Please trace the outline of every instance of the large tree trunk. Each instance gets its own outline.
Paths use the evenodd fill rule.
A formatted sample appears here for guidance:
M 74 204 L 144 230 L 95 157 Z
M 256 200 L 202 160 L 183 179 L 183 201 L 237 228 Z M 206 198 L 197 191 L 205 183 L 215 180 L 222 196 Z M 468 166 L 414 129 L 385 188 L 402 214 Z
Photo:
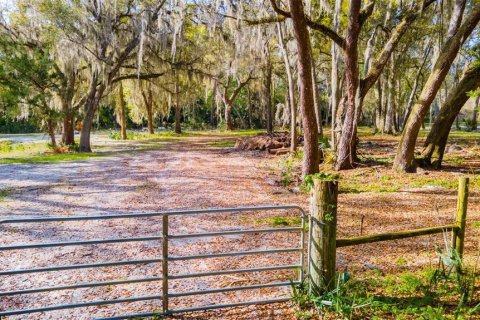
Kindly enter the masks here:
M 48 134 L 50 138 L 50 144 L 54 147 L 56 147 L 57 143 L 56 145 L 55 128 L 55 122 L 52 118 L 48 117 L 46 122 L 47 130 Z
M 468 92 L 477 89 L 480 85 L 480 66 L 474 64 L 466 70 L 458 85 L 451 91 L 438 115 L 435 120 L 424 144 L 421 161 L 419 161 L 421 165 L 429 167 L 440 168 L 448 138 L 451 128 L 461 109 L 469 99 Z
M 175 69 L 175 133 L 180 134 L 182 133 L 181 122 L 181 113 L 182 109 L 180 105 L 179 96 L 180 93 L 179 88 L 179 83 L 178 74 Z
M 284 40 L 282 25 L 279 21 L 277 24 L 278 34 L 280 46 L 284 60 L 285 68 L 287 77 L 288 87 L 288 98 L 290 110 L 290 128 L 291 140 L 290 151 L 295 152 L 297 148 L 297 134 L 296 123 L 297 119 L 295 97 L 295 84 L 292 73 L 290 60 L 288 54 Z
M 120 108 L 119 112 L 120 122 L 121 132 L 121 136 L 123 140 L 127 140 L 126 110 L 126 105 L 124 95 L 123 85 L 121 81 L 120 80 L 119 87 L 119 98 L 118 96 L 119 102 L 119 108 Z
M 272 67 L 270 63 L 271 62 L 268 62 L 265 76 L 265 87 L 266 117 L 266 125 L 267 133 L 271 134 L 273 131 L 272 107 L 272 96 L 271 92 L 272 74 Z
M 69 109 L 65 111 L 64 110 L 63 124 L 62 139 L 62 143 L 67 146 L 71 146 L 75 144 L 74 135 L 74 117 L 71 110 Z
M 180 134 L 182 133 L 181 122 L 181 106 L 177 104 L 175 106 L 175 133 Z
M 382 88 L 383 88 L 381 79 L 380 77 L 375 88 L 377 99 L 377 103 L 375 113 L 375 132 L 378 133 L 383 133 L 384 131 L 383 110 L 382 109 L 383 94 Z
M 311 57 L 311 49 L 310 36 L 306 24 L 303 1 L 301 0 L 289 0 L 290 7 L 293 24 L 294 36 L 297 44 L 298 58 L 298 73 L 300 81 L 300 106 L 303 118 L 304 138 L 304 149 L 302 173 L 302 177 L 319 172 L 318 130 L 315 118 L 313 95 L 313 91 Z
M 64 87 L 64 91 L 60 93 L 60 97 L 62 106 L 63 120 L 62 144 L 69 146 L 75 145 L 74 134 L 74 112 L 72 104 L 75 92 L 76 80 L 76 73 L 72 70 L 64 79 L 63 83 Z
M 102 96 L 105 89 L 105 84 L 97 85 L 99 75 L 98 72 L 93 72 L 90 81 L 90 85 L 88 97 L 85 104 L 84 113 L 84 117 L 82 123 L 82 128 L 80 136 L 80 142 L 79 146 L 80 152 L 92 152 L 90 139 L 94 118 L 100 102 Z
M 413 107 L 410 116 L 407 121 L 398 147 L 393 167 L 398 170 L 405 171 L 414 171 L 414 150 L 417 137 L 424 118 L 451 66 L 462 44 L 471 33 L 480 19 L 480 5 L 476 5 L 465 21 L 455 34 L 445 43 L 428 79 L 416 103 Z
M 337 141 L 337 110 L 339 103 L 339 87 L 338 66 L 340 58 L 340 50 L 336 44 L 332 41 L 331 53 L 332 57 L 331 64 L 331 76 L 330 74 L 331 82 L 330 104 L 331 112 L 331 146 L 333 151 L 336 151 Z M 333 16 L 333 30 L 338 33 L 340 22 L 340 14 L 341 10 L 342 0 L 335 0 L 335 4 Z
M 390 68 L 387 79 L 388 84 L 387 85 L 387 91 L 388 89 L 387 98 L 387 104 L 385 118 L 385 122 L 384 129 L 386 134 L 392 134 L 396 133 L 394 124 L 395 106 L 396 93 L 395 90 L 395 72 L 394 57 L 391 57 Z
M 449 25 L 447 33 L 447 39 L 448 39 L 454 36 L 461 24 L 464 11 L 466 3 L 466 0 L 455 0 L 454 10 L 453 11 L 451 16 Z
M 344 58 L 345 62 L 346 92 L 346 110 L 344 122 L 342 128 L 342 134 L 338 145 L 337 156 L 335 167 L 336 170 L 348 169 L 353 168 L 352 148 L 356 124 L 356 112 L 355 101 L 359 82 L 358 61 L 358 41 L 360 30 L 359 16 L 361 7 L 361 1 L 351 1 L 348 16 L 348 25 L 345 43 Z
M 153 134 L 155 133 L 154 128 L 153 109 L 153 106 L 150 100 L 149 102 L 146 106 L 147 112 L 147 120 L 148 130 L 149 134 Z
M 420 77 L 426 64 L 432 48 L 432 41 L 428 40 L 425 47 L 424 53 L 424 57 L 421 65 L 417 72 L 412 89 L 411 93 L 410 93 L 405 112 L 404 120 L 402 126 L 402 131 L 404 127 L 406 122 L 410 115 L 413 104 L 415 99 L 416 93 L 419 83 Z
M 90 140 L 91 132 L 94 118 L 96 110 L 96 101 L 91 102 L 86 104 L 86 109 L 84 117 L 82 123 L 82 128 L 80 136 L 80 144 L 79 146 L 80 152 L 92 152 Z
M 226 128 L 228 131 L 232 131 L 233 129 L 232 114 L 231 109 L 232 111 L 232 104 L 228 101 L 226 101 L 225 104 L 225 116 Z
M 322 128 L 322 118 L 320 105 L 320 101 L 317 83 L 316 82 L 316 74 L 315 63 L 313 60 L 313 54 L 312 56 L 312 78 L 313 88 L 314 96 L 313 94 L 314 100 L 314 106 L 316 121 L 317 123 L 318 135 L 321 136 L 323 135 Z
M 475 103 L 473 112 L 472 117 L 472 127 L 473 131 L 476 131 L 478 126 L 478 120 L 477 122 L 478 115 L 478 111 L 480 103 L 480 96 L 475 99 Z
M 146 85 L 148 90 L 146 93 L 143 87 L 141 90 L 142 90 L 142 95 L 144 103 L 147 113 L 147 122 L 148 130 L 149 134 L 154 134 L 154 122 L 153 115 L 154 117 L 153 110 L 153 95 L 152 90 L 150 84 Z

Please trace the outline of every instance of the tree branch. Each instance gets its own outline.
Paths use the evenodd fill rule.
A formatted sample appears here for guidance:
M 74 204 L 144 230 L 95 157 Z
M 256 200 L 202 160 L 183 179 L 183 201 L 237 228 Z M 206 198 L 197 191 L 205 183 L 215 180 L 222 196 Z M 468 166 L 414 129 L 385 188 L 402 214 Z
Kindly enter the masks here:
M 309 17 L 305 15 L 305 18 L 307 26 L 314 30 L 319 31 L 326 36 L 336 43 L 337 45 L 343 49 L 345 48 L 345 41 L 343 37 L 342 37 L 333 30 L 326 26 L 320 23 L 314 21 Z M 291 13 L 282 9 L 277 5 L 276 0 L 270 0 L 273 9 L 277 14 L 286 18 L 291 18 Z M 270 19 L 267 18 L 266 22 L 272 22 L 276 22 L 280 20 L 277 16 L 273 21 L 272 20 L 271 16 Z M 373 5 L 371 9 L 373 12 Z
M 130 74 L 119 76 L 115 78 L 111 81 L 111 84 L 113 84 L 120 81 L 131 79 L 147 80 L 152 79 L 158 78 L 166 74 L 168 72 L 163 72 L 161 73 L 141 74 L 140 75 L 136 74 Z
M 371 0 L 370 2 L 366 4 L 366 5 L 361 11 L 359 16 L 359 20 L 360 28 L 361 28 L 367 19 L 372 15 L 375 3 L 375 0 Z

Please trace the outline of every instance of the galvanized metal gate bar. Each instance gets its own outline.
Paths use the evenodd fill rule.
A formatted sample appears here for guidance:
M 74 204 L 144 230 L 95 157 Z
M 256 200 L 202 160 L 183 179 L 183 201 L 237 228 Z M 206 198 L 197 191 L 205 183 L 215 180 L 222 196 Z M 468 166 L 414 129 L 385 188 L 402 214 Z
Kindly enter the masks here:
M 6 246 L 0 246 L 0 251 L 50 248 L 55 247 L 76 246 L 162 240 L 162 259 L 154 259 L 132 260 L 58 266 L 50 266 L 41 268 L 23 269 L 0 271 L 0 276 L 92 268 L 157 263 L 161 263 L 162 277 L 154 277 L 96 282 L 82 283 L 71 285 L 44 287 L 0 292 L 0 297 L 53 291 L 147 282 L 162 282 L 162 295 L 153 295 L 110 300 L 93 301 L 80 303 L 49 306 L 31 309 L 0 311 L 0 317 L 83 307 L 152 300 L 162 300 L 162 311 L 111 317 L 102 319 L 124 319 L 205 310 L 242 306 L 253 304 L 289 301 L 289 298 L 282 298 L 202 306 L 180 309 L 169 309 L 169 298 L 206 294 L 274 287 L 289 286 L 293 282 L 278 282 L 245 286 L 220 288 L 213 288 L 206 290 L 169 293 L 169 280 L 252 272 L 262 272 L 291 269 L 298 269 L 298 278 L 293 284 L 302 283 L 304 278 L 304 244 L 306 228 L 306 215 L 301 207 L 289 205 L 283 206 L 273 206 L 188 210 L 145 213 L 138 213 L 107 215 L 63 217 L 29 218 L 0 220 L 0 226 L 5 224 L 38 223 L 137 218 L 156 217 L 162 217 L 162 235 L 145 237 L 101 239 L 44 243 L 23 244 Z M 253 211 L 272 211 L 275 210 L 297 210 L 301 216 L 301 227 L 295 227 L 234 230 L 184 234 L 169 234 L 169 216 L 176 216 L 219 213 L 229 213 Z M 230 252 L 211 254 L 202 254 L 186 256 L 169 256 L 169 242 L 178 239 L 258 233 L 277 233 L 279 232 L 300 232 L 300 247 L 262 250 Z M 299 264 L 226 270 L 174 275 L 169 274 L 169 261 L 177 261 L 245 255 L 256 255 L 299 252 Z

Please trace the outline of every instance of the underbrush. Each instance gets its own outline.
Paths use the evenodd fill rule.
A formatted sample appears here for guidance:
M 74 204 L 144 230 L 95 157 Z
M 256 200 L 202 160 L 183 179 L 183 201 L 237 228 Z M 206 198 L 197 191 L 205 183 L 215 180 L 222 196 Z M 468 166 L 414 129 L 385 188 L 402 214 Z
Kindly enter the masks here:
M 440 188 L 450 190 L 456 190 L 458 186 L 458 176 L 454 173 L 438 171 L 426 172 L 417 174 L 393 172 L 389 169 L 367 168 L 359 168 L 342 172 L 336 176 L 339 181 L 339 191 L 343 193 L 361 193 L 365 192 L 380 193 L 389 193 L 412 189 L 419 189 Z M 308 188 L 304 188 L 304 184 L 301 180 L 301 165 L 303 153 L 301 150 L 295 154 L 289 154 L 277 161 L 273 169 L 279 176 L 279 179 L 284 187 L 298 187 L 307 193 Z M 480 175 L 474 173 L 470 174 L 470 189 L 473 191 L 480 190 Z M 320 174 L 328 175 L 336 172 L 330 169 L 330 165 L 322 165 L 323 170 Z M 331 158 L 326 158 L 329 162 Z
M 65 161 L 71 161 L 82 160 L 100 156 L 100 154 L 92 153 L 79 153 L 79 148 L 77 144 L 72 146 L 56 145 L 55 146 L 45 142 L 23 143 L 13 143 L 9 141 L 0 142 L 0 164 L 26 164 L 49 163 Z
M 453 319 L 457 320 L 464 319 L 480 318 L 479 288 L 477 284 L 478 270 L 478 256 L 473 266 L 465 266 L 455 250 L 449 249 L 442 252 L 437 245 L 438 257 L 438 263 L 435 269 L 430 268 L 422 270 L 409 270 L 396 274 L 383 274 L 380 270 L 376 269 L 353 276 L 346 272 L 338 274 L 334 288 L 319 295 L 310 294 L 305 284 L 292 289 L 292 298 L 298 308 L 296 315 L 299 320 L 320 319 L 415 319 L 434 320 Z

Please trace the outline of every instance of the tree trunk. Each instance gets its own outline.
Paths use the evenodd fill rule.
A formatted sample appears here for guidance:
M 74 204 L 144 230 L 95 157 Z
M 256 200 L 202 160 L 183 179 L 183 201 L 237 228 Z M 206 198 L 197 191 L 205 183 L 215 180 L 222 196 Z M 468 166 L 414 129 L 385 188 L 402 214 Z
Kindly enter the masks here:
M 454 10 L 453 11 L 450 20 L 449 27 L 447 33 L 447 39 L 448 39 L 454 36 L 461 24 L 464 11 L 466 3 L 466 0 L 455 0 Z
M 470 14 L 454 36 L 445 43 L 428 79 L 416 103 L 413 107 L 410 116 L 407 121 L 398 147 L 393 167 L 398 170 L 405 171 L 410 171 L 414 170 L 414 150 L 417 137 L 424 118 L 429 108 L 449 70 L 462 44 L 471 33 L 480 19 L 480 5 L 476 5 Z
M 147 113 L 147 118 L 148 130 L 149 134 L 153 134 L 155 133 L 154 128 L 153 109 L 153 106 L 150 99 L 148 104 L 146 105 Z
M 175 106 L 175 133 L 180 134 L 182 133 L 181 122 L 181 106 L 177 104 Z
M 54 119 L 53 121 L 50 117 L 48 118 L 47 119 L 47 131 L 50 138 L 50 142 L 53 147 L 57 147 L 56 146 L 55 128 Z
M 478 116 L 478 112 L 480 101 L 480 96 L 478 96 L 475 100 L 474 111 L 473 109 L 472 120 L 472 127 L 473 131 L 476 131 L 478 126 L 478 122 L 477 120 Z
M 266 68 L 265 87 L 266 115 L 266 124 L 267 133 L 271 134 L 273 131 L 272 107 L 271 85 L 272 79 L 272 67 L 270 63 L 268 61 Z
M 119 112 L 120 120 L 121 134 L 122 140 L 127 140 L 126 110 L 126 105 L 124 95 L 123 85 L 121 81 L 120 80 L 119 87 L 119 98 L 118 96 L 120 109 Z
M 92 152 L 90 139 L 93 122 L 96 110 L 96 102 L 92 101 L 86 105 L 86 111 L 82 123 L 82 128 L 80 136 L 80 144 L 79 146 L 80 152 Z
M 312 56 L 312 75 L 313 91 L 315 116 L 316 118 L 318 133 L 319 136 L 322 136 L 322 118 L 320 106 L 320 100 L 318 92 L 318 88 L 316 80 L 316 73 L 315 64 L 313 60 L 313 54 Z
M 404 127 L 406 122 L 410 115 L 411 109 L 413 105 L 419 83 L 420 77 L 426 64 L 432 48 L 432 42 L 433 41 L 429 40 L 426 45 L 424 52 L 424 57 L 421 65 L 417 72 L 411 92 L 406 107 L 404 120 L 402 126 L 402 131 Z
M 337 110 L 339 103 L 339 99 L 338 92 L 339 94 L 338 73 L 338 66 L 340 58 L 339 55 L 340 55 L 338 46 L 332 41 L 331 53 L 332 57 L 331 70 L 331 93 L 330 97 L 331 119 L 331 146 L 333 151 L 336 151 L 337 141 Z M 341 10 L 342 0 L 335 0 L 335 3 L 333 19 L 333 30 L 337 33 L 339 28 L 340 22 L 340 14 Z
M 147 120 L 148 130 L 149 134 L 154 134 L 154 122 L 153 115 L 154 117 L 153 110 L 153 94 L 149 83 L 148 86 L 148 92 L 146 93 L 143 87 L 141 90 L 142 90 L 142 95 L 144 103 L 147 113 Z
M 74 70 L 68 70 L 68 74 L 63 74 L 62 81 L 62 89 L 59 93 L 59 97 L 61 101 L 63 118 L 62 144 L 68 146 L 72 146 L 75 144 L 74 135 L 74 115 L 75 113 L 72 106 L 75 93 L 76 85 L 76 79 L 77 75 Z
M 226 101 L 225 104 L 225 116 L 226 128 L 228 131 L 232 131 L 233 129 L 232 117 L 231 113 L 232 107 L 231 103 L 228 101 Z
M 383 113 L 382 108 L 383 104 L 382 103 L 383 99 L 383 95 L 382 88 L 383 88 L 381 78 L 379 78 L 379 79 L 376 86 L 377 100 L 377 104 L 375 114 L 376 112 L 376 117 L 375 122 L 376 120 L 376 125 L 375 132 L 378 133 L 382 133 L 384 132 L 384 128 Z
M 248 102 L 247 109 L 247 115 L 248 127 L 250 130 L 253 126 L 252 125 L 252 101 L 251 92 L 249 88 L 247 91 L 247 104 Z
M 287 50 L 285 45 L 282 26 L 280 22 L 278 22 L 277 25 L 279 41 L 280 46 L 284 60 L 285 68 L 287 77 L 288 87 L 288 98 L 290 110 L 290 127 L 291 139 L 290 152 L 296 152 L 297 146 L 297 131 L 296 126 L 297 116 L 295 98 L 295 84 L 292 73 L 291 69 L 291 65 Z
M 98 78 L 99 77 L 98 72 L 93 72 L 90 81 L 90 85 L 88 97 L 85 104 L 84 113 L 84 117 L 82 123 L 82 128 L 80 138 L 80 144 L 79 146 L 80 152 L 92 152 L 90 139 L 94 118 L 100 102 L 102 96 L 105 89 L 105 83 L 97 86 Z
M 358 42 L 360 30 L 359 16 L 361 7 L 361 1 L 351 1 L 348 17 L 348 25 L 345 43 L 344 58 L 345 62 L 346 92 L 346 110 L 344 122 L 342 128 L 342 134 L 338 145 L 337 156 L 335 167 L 336 170 L 349 169 L 354 167 L 352 155 L 352 145 L 354 137 L 356 124 L 356 112 L 355 101 L 359 82 L 358 61 Z
M 62 139 L 62 143 L 67 146 L 71 146 L 75 144 L 74 135 L 74 117 L 71 110 L 66 110 L 65 112 L 64 110 L 63 124 Z
M 182 109 L 180 105 L 179 96 L 180 92 L 179 91 L 179 83 L 178 74 L 175 69 L 175 133 L 180 134 L 182 133 L 181 122 L 181 111 Z
M 319 169 L 318 131 L 315 119 L 313 92 L 311 57 L 311 49 L 310 36 L 306 24 L 303 1 L 301 0 L 289 0 L 290 7 L 293 24 L 294 36 L 297 44 L 298 58 L 298 73 L 300 81 L 300 106 L 303 118 L 304 138 L 304 149 L 302 173 L 303 178 L 308 175 L 318 173 Z
M 473 64 L 465 72 L 462 78 L 456 87 L 451 91 L 438 115 L 435 120 L 424 144 L 421 161 L 419 161 L 422 166 L 431 167 L 438 169 L 440 168 L 448 138 L 451 128 L 461 109 L 469 99 L 468 92 L 477 89 L 480 85 L 480 66 Z
M 390 68 L 387 79 L 388 84 L 387 85 L 388 94 L 387 95 L 387 105 L 385 117 L 385 123 L 384 127 L 385 133 L 390 134 L 395 134 L 394 120 L 395 106 L 394 107 L 395 101 L 395 74 L 394 57 L 392 57 L 390 63 Z

